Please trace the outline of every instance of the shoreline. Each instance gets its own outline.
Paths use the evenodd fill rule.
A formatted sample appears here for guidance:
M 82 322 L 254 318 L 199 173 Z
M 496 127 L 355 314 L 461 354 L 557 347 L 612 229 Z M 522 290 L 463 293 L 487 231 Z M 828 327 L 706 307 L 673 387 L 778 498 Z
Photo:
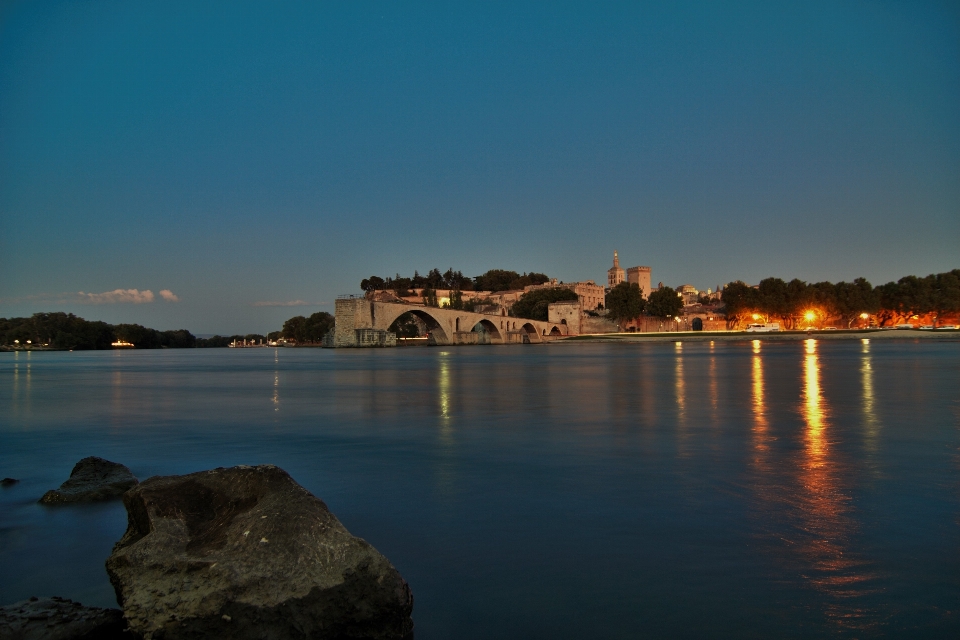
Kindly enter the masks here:
M 709 332 L 696 332 L 692 331 L 680 332 L 587 334 L 558 339 L 545 344 L 602 343 L 682 342 L 741 341 L 763 340 L 768 341 L 795 341 L 811 339 L 819 340 L 906 339 L 910 340 L 919 339 L 960 340 L 960 330 L 880 329 L 862 330 L 754 332 L 739 331 Z

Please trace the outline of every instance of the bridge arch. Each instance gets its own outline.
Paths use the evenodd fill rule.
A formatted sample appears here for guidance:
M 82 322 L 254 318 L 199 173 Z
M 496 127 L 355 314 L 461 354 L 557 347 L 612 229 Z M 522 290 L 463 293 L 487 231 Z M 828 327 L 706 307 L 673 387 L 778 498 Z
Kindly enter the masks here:
M 525 342 L 541 342 L 541 338 L 539 333 L 536 327 L 532 323 L 528 322 L 523 324 L 520 328 L 521 331 L 525 332 Z
M 427 328 L 429 334 L 437 344 L 451 344 L 451 338 L 443 327 L 441 320 L 433 316 L 429 311 L 430 307 L 411 307 L 409 308 L 403 308 L 396 312 L 388 314 L 386 317 L 381 319 L 382 325 L 388 328 L 392 326 L 394 322 L 406 313 L 410 313 L 423 321 Z
M 474 324 L 472 331 L 487 333 L 490 337 L 492 342 L 499 343 L 503 343 L 503 335 L 502 333 L 495 323 L 488 319 L 483 318 Z

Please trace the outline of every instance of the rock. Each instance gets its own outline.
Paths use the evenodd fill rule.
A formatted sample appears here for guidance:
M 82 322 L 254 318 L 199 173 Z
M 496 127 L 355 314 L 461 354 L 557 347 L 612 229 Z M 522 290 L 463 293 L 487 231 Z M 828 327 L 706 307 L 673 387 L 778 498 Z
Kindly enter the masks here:
M 51 490 L 45 493 L 39 502 L 45 504 L 58 504 L 99 501 L 120 497 L 125 491 L 138 484 L 138 480 L 126 466 L 97 457 L 88 457 L 79 461 L 74 467 L 69 478 L 56 490 Z
M 0 608 L 0 639 L 9 640 L 128 640 L 134 637 L 125 633 L 126 627 L 121 610 L 87 607 L 67 599 L 57 597 L 49 598 L 34 598 Z
M 7 487 L 17 484 L 20 480 L 8 477 L 4 477 L 0 482 L 0 486 Z
M 365 541 L 350 534 L 324 504 L 276 466 L 221 468 L 187 475 L 150 478 L 123 496 L 128 515 L 128 528 L 105 563 L 130 629 L 148 639 L 174 640 L 219 637 L 239 639 L 337 638 L 412 639 L 412 595 L 408 585 L 386 558 Z

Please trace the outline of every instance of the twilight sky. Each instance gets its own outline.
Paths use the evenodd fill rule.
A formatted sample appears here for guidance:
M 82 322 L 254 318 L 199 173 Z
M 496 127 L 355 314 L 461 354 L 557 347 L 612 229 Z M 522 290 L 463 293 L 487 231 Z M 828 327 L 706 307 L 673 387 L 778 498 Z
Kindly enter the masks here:
M 0 318 L 62 309 L 84 317 L 202 333 L 267 332 L 292 315 L 332 309 L 336 294 L 357 293 L 361 277 L 452 267 L 472 276 L 491 268 L 544 272 L 561 280 L 603 279 L 617 248 L 623 266 L 651 265 L 654 282 L 712 287 L 738 278 L 751 283 L 768 276 L 837 281 L 863 276 L 876 283 L 960 267 L 960 5 L 955 2 L 557 3 L 206 3 L 163 2 L 7 2 L 0 5 Z

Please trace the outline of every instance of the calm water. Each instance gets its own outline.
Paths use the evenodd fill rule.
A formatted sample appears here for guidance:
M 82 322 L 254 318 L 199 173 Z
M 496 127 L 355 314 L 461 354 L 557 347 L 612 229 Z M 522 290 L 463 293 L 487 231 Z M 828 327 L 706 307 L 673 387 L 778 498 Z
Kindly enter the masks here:
M 237 464 L 276 463 L 329 505 L 347 527 L 387 555 L 413 587 L 417 638 L 854 637 L 959 637 L 960 628 L 960 342 L 837 342 L 518 346 L 364 350 L 180 350 L 140 352 L 0 354 L 0 475 L 22 478 L 20 485 L 0 491 L 0 604 L 35 595 L 62 595 L 94 605 L 115 605 L 102 563 L 126 526 L 122 504 L 47 509 L 34 504 L 44 490 L 58 486 L 79 458 L 94 454 L 125 463 L 141 478 Z

